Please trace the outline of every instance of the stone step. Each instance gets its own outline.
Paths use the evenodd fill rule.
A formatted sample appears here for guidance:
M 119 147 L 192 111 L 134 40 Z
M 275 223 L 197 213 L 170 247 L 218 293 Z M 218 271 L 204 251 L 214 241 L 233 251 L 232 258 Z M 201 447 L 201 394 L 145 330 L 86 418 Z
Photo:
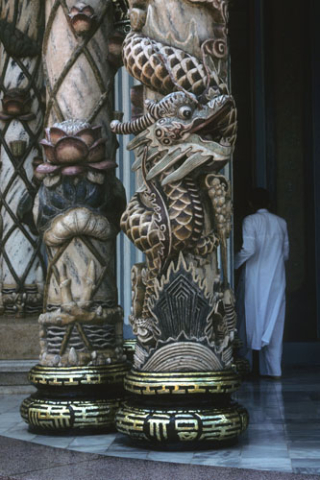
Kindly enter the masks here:
M 0 363 L 0 395 L 11 394 L 29 394 L 34 392 L 37 390 L 28 382 L 28 372 L 33 366 L 37 364 L 38 360 L 2 360 Z
M 0 317 L 0 361 L 7 360 L 29 360 L 38 359 L 40 350 L 39 341 L 39 327 L 37 321 L 38 317 L 17 318 L 11 317 Z
M 10 361 L 6 360 L 2 360 L 0 363 L 0 386 L 28 385 L 29 383 L 27 376 L 29 371 L 37 362 L 37 360 L 12 360 Z

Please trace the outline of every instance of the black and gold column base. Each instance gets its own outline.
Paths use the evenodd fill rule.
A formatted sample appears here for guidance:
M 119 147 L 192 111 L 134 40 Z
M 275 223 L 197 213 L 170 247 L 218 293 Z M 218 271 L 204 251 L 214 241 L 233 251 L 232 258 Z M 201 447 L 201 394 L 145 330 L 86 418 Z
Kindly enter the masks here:
M 129 403 L 125 403 L 119 410 L 117 414 L 117 428 L 119 432 L 126 434 L 133 438 L 154 443 L 171 443 L 175 444 L 179 442 L 225 442 L 237 438 L 240 434 L 246 430 L 248 422 L 248 413 L 244 408 L 235 403 L 225 407 L 222 406 L 217 408 L 205 406 L 197 408 L 191 407 L 178 407 L 174 408 L 138 406 L 133 405 Z
M 248 413 L 245 408 L 232 401 L 230 394 L 238 389 L 240 385 L 240 376 L 232 369 L 219 372 L 148 373 L 132 370 L 125 379 L 125 388 L 133 396 L 121 406 L 116 416 L 116 425 L 119 432 L 129 435 L 133 439 L 163 445 L 176 445 L 190 443 L 205 444 L 212 443 L 221 444 L 234 440 L 247 429 L 249 418 Z
M 42 434 L 74 434 L 102 433 L 115 429 L 115 415 L 124 398 L 123 379 L 129 368 L 127 363 L 109 365 L 80 367 L 48 367 L 37 365 L 29 371 L 29 379 L 32 384 L 37 387 L 38 391 L 23 401 L 20 410 L 22 418 L 29 426 L 30 431 Z

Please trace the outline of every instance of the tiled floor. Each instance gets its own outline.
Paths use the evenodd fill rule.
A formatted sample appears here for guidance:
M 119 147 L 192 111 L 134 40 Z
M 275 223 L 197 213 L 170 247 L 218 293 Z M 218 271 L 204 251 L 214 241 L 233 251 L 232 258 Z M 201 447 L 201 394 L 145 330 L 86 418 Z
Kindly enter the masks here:
M 130 444 L 125 436 L 118 434 L 73 437 L 41 436 L 28 433 L 26 424 L 20 419 L 19 406 L 26 395 L 0 395 L 0 435 L 50 446 L 102 455 L 188 464 L 229 467 L 320 475 L 320 367 L 311 369 L 296 369 L 285 372 L 282 382 L 259 380 L 245 382 L 234 398 L 248 409 L 250 416 L 250 424 L 246 433 L 241 436 L 237 444 L 225 449 L 215 450 L 170 452 L 146 450 L 135 445 Z

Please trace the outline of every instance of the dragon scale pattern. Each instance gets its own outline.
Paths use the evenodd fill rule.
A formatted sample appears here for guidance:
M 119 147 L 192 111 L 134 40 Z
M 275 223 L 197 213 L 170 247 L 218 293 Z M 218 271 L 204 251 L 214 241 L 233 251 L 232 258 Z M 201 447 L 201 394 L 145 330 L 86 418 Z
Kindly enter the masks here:
M 200 239 L 202 233 L 204 217 L 203 210 L 198 190 L 194 182 L 190 176 L 178 182 L 172 182 L 164 187 L 164 193 L 168 202 L 168 211 L 171 224 L 173 224 L 172 233 L 173 237 L 172 242 L 172 250 L 174 254 L 178 252 L 195 246 Z
M 186 252 L 191 251 L 200 256 L 205 256 L 218 246 L 219 240 L 213 233 L 206 236 L 203 235 L 204 221 L 204 214 L 198 187 L 191 176 L 179 181 L 170 183 L 163 187 L 162 195 L 166 199 L 168 216 L 172 238 L 171 248 L 167 256 L 164 256 L 165 245 L 164 247 L 165 234 L 160 225 L 165 225 L 165 219 L 151 207 L 147 207 L 144 199 L 149 197 L 152 204 L 152 186 L 149 182 L 150 189 L 142 193 L 136 193 L 130 202 L 121 219 L 121 228 L 135 245 L 139 249 L 145 253 L 148 263 L 148 272 L 143 312 L 143 317 L 149 318 L 150 314 L 147 301 L 154 291 L 154 279 L 162 274 L 164 263 L 174 257 L 182 251 Z M 170 169 L 159 178 L 164 178 L 174 170 Z
M 178 48 L 171 47 L 155 41 L 139 33 L 132 32 L 126 38 L 123 45 L 123 62 L 129 73 L 135 78 L 148 87 L 165 95 L 177 90 L 178 86 L 197 95 L 201 95 L 208 87 L 221 91 L 226 90 L 226 86 L 219 79 L 215 72 L 211 71 L 209 76 L 203 64 L 197 58 Z M 174 78 L 177 85 L 171 79 Z

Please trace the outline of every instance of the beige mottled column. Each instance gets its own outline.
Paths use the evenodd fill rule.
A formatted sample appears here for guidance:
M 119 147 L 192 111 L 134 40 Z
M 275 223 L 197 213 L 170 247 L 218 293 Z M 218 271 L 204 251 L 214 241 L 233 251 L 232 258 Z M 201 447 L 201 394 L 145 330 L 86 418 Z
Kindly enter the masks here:
M 37 190 L 37 185 L 33 180 L 33 163 L 39 162 L 39 141 L 42 137 L 44 110 L 44 83 L 41 65 L 41 45 L 44 27 L 44 2 L 40 0 L 29 1 L 25 0 L 0 0 L 0 95 L 1 99 L 0 114 L 0 156 L 1 160 L 0 173 L 0 193 L 1 235 L 0 259 L 1 267 L 0 310 L 2 314 L 20 316 L 28 314 L 37 314 L 42 308 L 43 278 L 46 271 L 40 248 L 42 241 L 38 238 L 32 217 L 32 203 Z
M 26 399 L 22 408 L 22 415 L 32 428 L 39 431 L 102 430 L 113 426 L 115 412 L 122 394 L 122 381 L 127 369 L 126 358 L 123 353 L 123 312 L 118 303 L 115 270 L 115 253 L 116 237 L 120 229 L 120 218 L 126 202 L 123 186 L 115 176 L 117 140 L 109 128 L 113 109 L 113 88 L 114 76 L 121 62 L 121 46 L 123 35 L 116 27 L 125 11 L 118 11 L 111 1 L 92 0 L 85 2 L 46 0 L 46 26 L 43 45 L 43 62 L 47 93 L 47 106 L 45 118 L 45 138 L 41 141 L 44 151 L 45 161 L 37 166 L 35 174 L 41 183 L 33 211 L 36 224 L 47 250 L 48 266 L 44 296 L 44 313 L 39 317 L 40 329 L 40 364 L 30 371 L 30 380 L 43 392 L 39 398 Z M 61 378 L 60 390 L 53 380 L 57 377 Z M 59 415 L 50 410 L 53 403 Z M 42 415 L 43 410 L 47 412 L 46 419 Z M 66 400 L 69 411 L 64 410 Z M 80 403 L 87 398 L 87 404 Z

